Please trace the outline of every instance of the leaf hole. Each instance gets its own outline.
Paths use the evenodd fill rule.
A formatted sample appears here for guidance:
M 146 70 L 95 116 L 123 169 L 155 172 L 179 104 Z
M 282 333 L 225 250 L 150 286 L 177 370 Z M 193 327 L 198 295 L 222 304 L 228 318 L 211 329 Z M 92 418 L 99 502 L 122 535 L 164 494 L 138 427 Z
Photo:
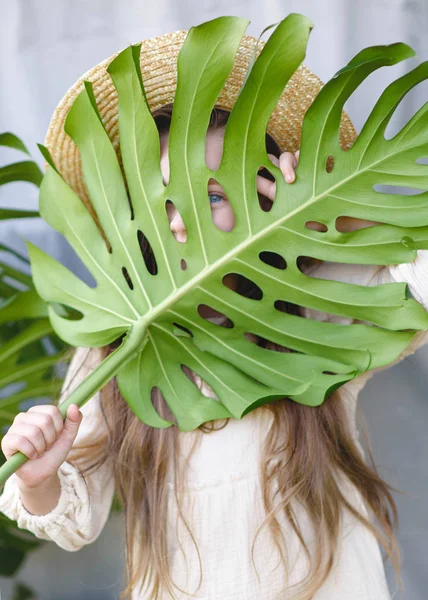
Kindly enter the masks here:
M 305 256 L 298 256 L 296 259 L 296 265 L 299 270 L 300 271 L 305 274 L 306 273 L 311 270 L 317 264 L 322 262 L 322 261 L 313 257 Z
M 373 184 L 372 188 L 375 192 L 380 193 L 396 195 L 409 195 L 407 196 L 420 195 L 426 193 L 426 191 L 409 187 L 403 186 L 392 185 L 384 184 Z
M 200 376 L 187 366 L 182 363 L 180 366 L 182 370 L 188 378 L 197 388 L 203 396 L 218 400 L 214 391 L 208 383 L 200 377 Z
M 248 332 L 244 332 L 244 336 L 247 340 L 256 345 L 265 349 L 278 352 L 297 353 L 302 354 L 302 353 L 293 349 L 267 339 L 260 335 Z
M 259 253 L 259 257 L 262 262 L 278 269 L 283 270 L 287 269 L 287 264 L 285 260 L 282 256 L 275 252 L 269 251 L 263 251 Z
M 277 299 L 274 303 L 274 308 L 280 312 L 282 312 L 298 316 L 303 316 L 301 313 L 301 307 L 298 305 L 288 301 L 280 299 Z
M 267 168 L 262 165 L 258 169 L 256 178 L 257 192 L 259 203 L 260 208 L 265 212 L 270 212 L 273 206 L 273 202 L 268 195 L 273 195 L 274 182 L 276 181 L 275 177 Z
M 53 302 L 49 304 L 57 314 L 63 318 L 70 320 L 80 320 L 85 316 L 82 312 L 67 305 L 60 303 Z
M 336 218 L 335 225 L 336 229 L 340 232 L 347 233 L 351 232 L 357 229 L 364 229 L 373 226 L 378 223 L 376 223 L 366 220 L 358 219 L 358 227 L 356 227 L 356 218 L 348 216 L 340 216 Z
M 189 329 L 184 326 L 179 324 L 180 323 L 174 322 L 173 321 L 173 325 L 174 325 L 181 330 L 187 334 L 191 337 L 193 338 L 194 337 L 193 334 Z
M 169 407 L 161 391 L 156 385 L 151 388 L 151 401 L 153 406 L 160 417 L 166 420 L 172 421 L 177 424 L 176 418 Z
M 126 336 L 126 333 L 124 333 L 120 335 L 114 341 L 109 344 L 109 347 L 111 351 L 121 345 L 123 341 Z
M 330 375 L 337 375 L 339 374 L 334 372 L 328 371 L 322 371 L 323 374 Z
M 215 178 L 210 178 L 208 184 L 208 190 L 207 194 L 210 203 L 211 213 L 214 225 L 220 230 L 229 232 L 235 227 L 235 216 L 227 195 L 221 184 Z M 216 218 L 219 214 L 223 215 L 221 219 Z M 221 213 L 217 212 L 221 209 Z
M 323 223 L 316 221 L 307 221 L 305 224 L 306 228 L 313 230 L 315 230 L 321 232 L 327 232 L 328 230 L 328 226 Z
M 225 328 L 233 328 L 235 323 L 230 319 L 224 314 L 220 312 L 205 304 L 199 304 L 197 308 L 197 312 L 203 319 Z
M 126 268 L 124 267 L 122 267 L 122 272 L 127 283 L 130 289 L 133 290 L 134 288 L 131 277 L 130 276 Z
M 332 172 L 332 171 L 334 167 L 334 157 L 331 155 L 330 154 L 327 158 L 326 163 L 326 172 L 328 173 Z
M 157 275 L 158 272 L 156 260 L 153 250 L 147 238 L 141 230 L 138 230 L 137 235 L 139 244 L 147 270 L 151 275 Z
M 178 210 L 173 202 L 169 199 L 167 199 L 165 205 L 166 210 L 170 227 L 175 240 L 181 243 L 185 243 L 187 240 L 187 231 L 184 224 L 183 220 Z
M 263 293 L 260 287 L 255 283 L 243 275 L 236 273 L 229 273 L 223 277 L 222 280 L 223 285 L 242 296 L 255 300 L 261 300 L 263 296 Z
M 215 105 L 211 112 L 205 135 L 205 163 L 207 168 L 213 171 L 218 170 L 220 164 L 221 164 L 223 156 L 223 144 L 221 144 L 221 155 L 207 152 L 209 142 L 208 140 L 212 141 L 214 135 L 221 135 L 224 140 L 225 129 L 231 113 L 229 110 L 221 108 Z

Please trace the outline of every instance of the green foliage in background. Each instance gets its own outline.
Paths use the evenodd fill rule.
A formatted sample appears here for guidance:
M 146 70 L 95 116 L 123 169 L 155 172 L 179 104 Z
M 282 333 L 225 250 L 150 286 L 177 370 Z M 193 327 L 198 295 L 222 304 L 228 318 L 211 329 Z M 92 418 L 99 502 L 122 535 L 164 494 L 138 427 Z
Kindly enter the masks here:
M 4 431 L 13 421 L 16 414 L 34 404 L 33 400 L 43 398 L 47 402 L 56 402 L 62 386 L 62 378 L 55 367 L 68 355 L 69 345 L 56 335 L 50 323 L 46 304 L 35 291 L 30 271 L 29 259 L 5 244 L 0 244 L 0 440 Z M 0 577 L 16 577 L 28 554 L 46 543 L 29 532 L 18 528 L 16 523 L 0 513 Z M 14 182 L 25 181 L 39 186 L 42 179 L 42 174 L 36 162 L 27 160 L 0 167 L 0 185 Z M 38 211 L 5 208 L 0 210 L 0 220 L 34 217 L 39 217 Z M 0 146 L 6 146 L 29 154 L 27 148 L 17 136 L 9 132 L 0 135 Z M 25 600 L 36 597 L 33 591 L 24 584 L 16 582 L 12 600 Z M 0 452 L 0 467 L 5 461 L 4 455 Z M 119 510 L 116 498 L 111 510 Z
M 54 379 L 53 368 L 61 357 L 60 350 L 66 348 L 66 344 L 55 335 L 48 319 L 46 306 L 35 290 L 29 270 L 29 261 L 20 253 L 4 244 L 0 244 L 0 440 L 7 427 L 11 425 L 23 402 L 42 397 L 53 400 L 61 388 L 61 378 Z M 35 550 L 45 543 L 31 533 L 18 528 L 14 522 L 0 513 L 0 577 L 16 577 L 25 560 L 28 553 Z M 35 161 L 27 160 L 3 166 L 0 170 L 0 185 L 21 181 L 30 182 L 39 187 L 43 175 Z M 6 146 L 29 154 L 27 148 L 17 136 L 9 132 L 0 134 L 0 146 Z M 38 211 L 18 210 L 12 208 L 0 209 L 0 220 L 34 217 L 39 217 Z M 13 593 L 13 600 L 26 600 L 35 597 L 33 590 L 16 581 Z M 5 456 L 0 452 L 0 466 L 5 462 Z
M 20 403 L 33 397 L 50 395 L 53 385 L 46 377 L 52 374 L 50 367 L 52 362 L 43 366 L 38 358 L 47 354 L 41 339 L 54 333 L 47 317 L 46 306 L 36 293 L 29 272 L 29 261 L 19 253 L 4 244 L 0 244 L 0 439 L 6 426 L 10 425 L 19 410 Z M 7 577 L 16 575 L 28 552 L 38 548 L 43 542 L 31 534 L 21 530 L 5 516 L 0 514 L 0 576 Z M 3 166 L 0 170 L 0 185 L 17 181 L 27 181 L 39 186 L 42 178 L 42 173 L 35 162 L 27 160 Z M 6 146 L 29 154 L 27 149 L 20 139 L 11 133 L 2 133 L 0 137 L 0 146 Z M 38 211 L 24 211 L 12 209 L 0 209 L 0 220 L 13 219 L 38 216 Z M 25 596 L 16 587 L 14 595 L 22 600 Z M 0 452 L 0 465 L 6 461 Z M 16 268 L 10 265 L 15 262 Z

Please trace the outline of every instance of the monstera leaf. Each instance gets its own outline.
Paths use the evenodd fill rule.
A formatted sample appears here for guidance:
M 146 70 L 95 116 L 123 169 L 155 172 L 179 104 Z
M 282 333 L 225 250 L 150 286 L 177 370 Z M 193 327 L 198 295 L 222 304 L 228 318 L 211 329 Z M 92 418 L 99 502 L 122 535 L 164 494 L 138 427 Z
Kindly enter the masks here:
M 422 108 L 393 139 L 384 139 L 385 128 L 403 95 L 428 75 L 426 62 L 392 83 L 382 94 L 352 148 L 344 152 L 339 145 L 339 126 L 344 103 L 369 73 L 415 54 L 403 43 L 365 48 L 325 85 L 304 117 L 296 183 L 287 187 L 280 170 L 268 160 L 264 136 L 270 116 L 287 82 L 303 61 L 312 23 L 302 15 L 292 14 L 279 23 L 251 69 L 227 122 L 221 166 L 214 172 L 205 165 L 206 132 L 210 113 L 228 76 L 248 20 L 224 16 L 190 29 L 178 60 L 178 82 L 169 140 L 170 178 L 167 187 L 163 185 L 158 132 L 147 104 L 139 64 L 140 45 L 127 47 L 107 67 L 118 93 L 120 142 L 125 181 L 118 158 L 98 112 L 91 85 L 88 81 L 68 113 L 65 128 L 80 150 L 84 177 L 102 232 L 82 202 L 59 174 L 46 148 L 41 148 L 49 164 L 40 189 L 40 211 L 45 220 L 66 237 L 97 282 L 92 288 L 32 244 L 28 244 L 36 289 L 49 305 L 50 322 L 60 337 L 74 346 L 103 346 L 123 336 L 121 345 L 84 381 L 68 402 L 83 403 L 115 374 L 124 398 L 141 420 L 157 428 L 173 424 L 159 416 L 149 399 L 152 387 L 160 388 L 182 431 L 192 430 L 206 420 L 232 416 L 238 419 L 256 407 L 286 395 L 298 402 L 317 406 L 337 387 L 369 369 L 388 364 L 398 357 L 418 330 L 428 328 L 428 314 L 411 296 L 405 283 L 364 286 L 309 277 L 298 268 L 298 256 L 351 264 L 382 265 L 414 261 L 417 248 L 428 248 L 428 202 L 426 194 L 410 196 L 374 191 L 374 184 L 404 185 L 426 190 L 428 167 L 415 161 L 428 153 L 427 105 Z M 222 231 L 213 224 L 206 186 L 212 176 L 223 186 L 234 212 L 236 225 L 232 231 Z M 276 310 L 277 299 L 366 322 L 349 325 L 316 321 Z M 276 180 L 276 197 L 270 212 L 262 211 L 257 197 L 256 176 L 259 166 L 268 165 Z M 251 280 L 262 292 L 261 299 L 246 298 L 223 284 L 227 274 L 237 274 Z M 178 208 L 187 229 L 187 243 L 177 243 L 170 230 L 165 205 L 167 198 Z M 339 232 L 334 225 L 340 215 L 379 221 L 379 225 L 351 232 Z M 181 364 L 191 368 L 214 389 L 218 399 L 204 397 L 184 373 Z M 229 329 L 202 318 L 197 309 L 202 303 L 225 315 L 234 323 Z M 259 347 L 246 338 L 250 332 L 294 350 L 285 354 Z M 144 233 L 155 255 L 157 274 L 148 271 L 138 241 Z M 278 269 L 261 260 L 264 252 L 274 252 L 285 259 L 286 269 Z M 309 230 L 306 221 L 324 222 L 328 231 Z M 58 314 L 58 306 L 80 312 L 77 319 Z M 328 156 L 334 157 L 334 169 L 326 170 Z

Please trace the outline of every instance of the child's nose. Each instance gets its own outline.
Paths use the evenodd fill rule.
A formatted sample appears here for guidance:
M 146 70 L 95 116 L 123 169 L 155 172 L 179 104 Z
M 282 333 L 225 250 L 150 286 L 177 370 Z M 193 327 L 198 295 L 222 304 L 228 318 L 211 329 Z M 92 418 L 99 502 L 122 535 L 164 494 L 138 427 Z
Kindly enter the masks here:
M 179 213 L 175 207 L 171 212 L 170 219 L 170 228 L 173 233 L 175 239 L 182 243 L 186 242 L 187 236 L 187 232 L 185 228 L 184 223 Z

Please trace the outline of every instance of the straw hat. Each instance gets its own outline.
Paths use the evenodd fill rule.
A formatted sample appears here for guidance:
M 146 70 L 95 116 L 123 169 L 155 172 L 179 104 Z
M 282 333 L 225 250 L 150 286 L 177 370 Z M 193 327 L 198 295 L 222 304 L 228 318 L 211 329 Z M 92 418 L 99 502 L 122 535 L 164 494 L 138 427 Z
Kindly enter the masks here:
M 83 88 L 85 80 L 91 82 L 99 111 L 107 132 L 120 159 L 118 119 L 118 104 L 117 93 L 110 76 L 106 70 L 109 64 L 119 53 L 118 52 L 101 62 L 82 75 L 67 92 L 56 108 L 50 122 L 44 143 L 49 150 L 57 168 L 67 182 L 91 210 L 87 189 L 81 171 L 79 150 L 64 130 L 64 124 L 68 111 Z M 147 101 L 152 112 L 166 104 L 173 102 L 176 90 L 177 72 L 177 57 L 187 35 L 187 29 L 169 33 L 141 41 L 140 65 Z M 270 118 L 267 131 L 275 140 L 282 151 L 294 152 L 299 149 L 303 117 L 312 102 L 323 86 L 323 82 L 304 65 L 300 65 L 286 86 Z M 216 106 L 231 110 L 244 81 L 255 47 L 258 41 L 257 57 L 266 43 L 252 36 L 244 35 L 235 57 L 234 66 L 217 100 Z M 343 150 L 351 147 L 357 136 L 356 132 L 347 114 L 343 110 L 340 133 L 340 144 Z

